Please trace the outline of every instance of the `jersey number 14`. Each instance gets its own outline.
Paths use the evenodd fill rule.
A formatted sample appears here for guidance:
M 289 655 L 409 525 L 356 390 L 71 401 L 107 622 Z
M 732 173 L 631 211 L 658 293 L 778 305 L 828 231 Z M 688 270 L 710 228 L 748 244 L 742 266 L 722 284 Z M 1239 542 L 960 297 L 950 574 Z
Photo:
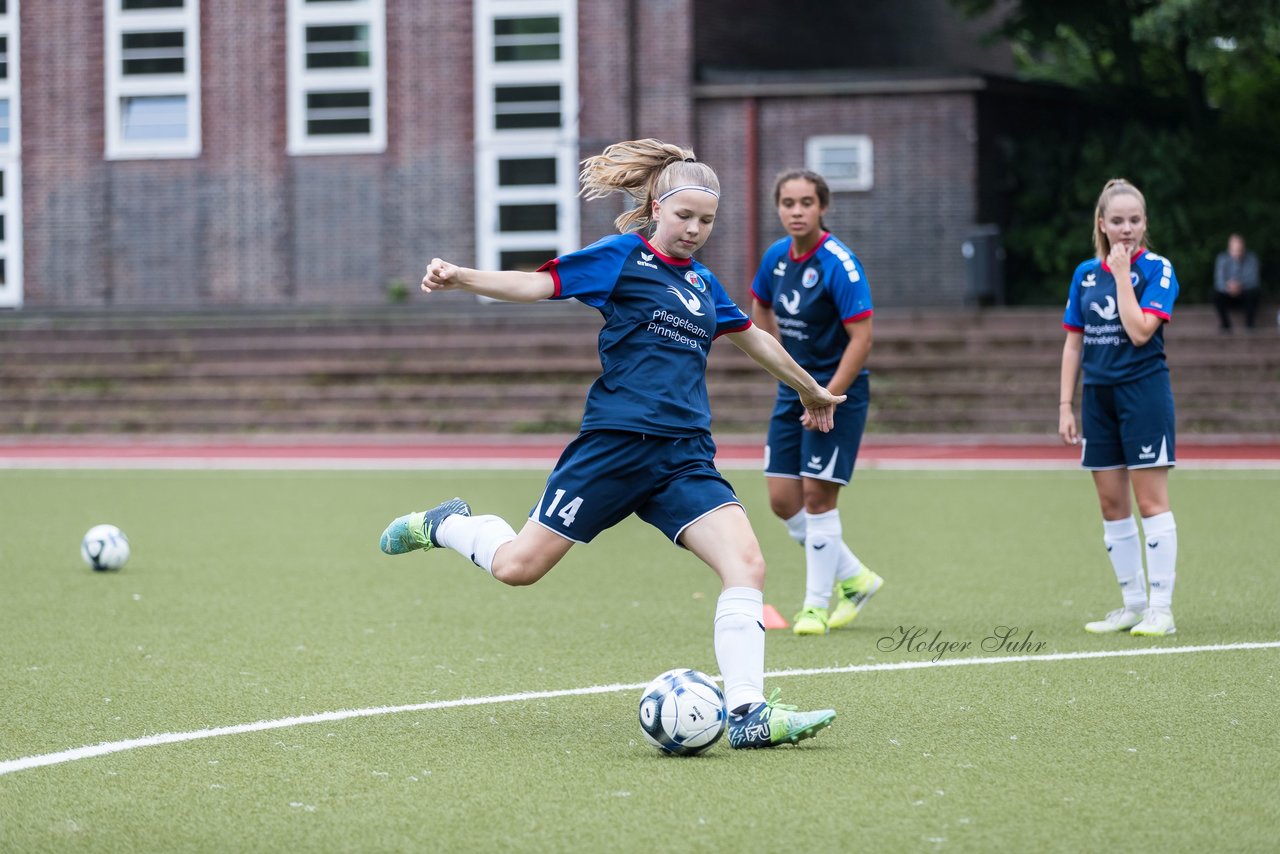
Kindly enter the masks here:
M 547 518 L 557 514 L 563 521 L 563 527 L 571 526 L 582 503 L 582 497 L 574 497 L 556 512 L 565 495 L 565 490 L 557 489 L 549 506 L 543 513 Z

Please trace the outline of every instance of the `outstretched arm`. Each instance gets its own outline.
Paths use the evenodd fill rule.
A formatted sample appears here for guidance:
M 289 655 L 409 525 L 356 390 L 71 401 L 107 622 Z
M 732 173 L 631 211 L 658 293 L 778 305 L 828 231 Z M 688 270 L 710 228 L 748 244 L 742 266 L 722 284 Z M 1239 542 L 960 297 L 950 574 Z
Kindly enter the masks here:
M 483 271 L 458 266 L 433 257 L 421 282 L 421 289 L 426 293 L 451 290 L 463 290 L 483 296 L 504 301 L 529 303 L 551 298 L 555 292 L 555 281 L 549 272 Z
M 815 429 L 827 432 L 833 427 L 835 407 L 846 399 L 845 395 L 833 395 L 822 386 L 789 355 L 778 340 L 757 326 L 752 325 L 743 330 L 728 335 L 730 341 L 776 378 L 794 389 L 798 394 Z

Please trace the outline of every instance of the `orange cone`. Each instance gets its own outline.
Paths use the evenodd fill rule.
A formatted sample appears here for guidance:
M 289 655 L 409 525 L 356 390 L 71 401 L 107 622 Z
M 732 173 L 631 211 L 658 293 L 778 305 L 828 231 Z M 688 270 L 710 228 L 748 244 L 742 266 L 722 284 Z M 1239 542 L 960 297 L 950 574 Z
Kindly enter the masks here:
M 763 622 L 765 629 L 785 629 L 790 627 L 789 622 L 779 613 L 775 607 L 769 604 L 763 605 Z

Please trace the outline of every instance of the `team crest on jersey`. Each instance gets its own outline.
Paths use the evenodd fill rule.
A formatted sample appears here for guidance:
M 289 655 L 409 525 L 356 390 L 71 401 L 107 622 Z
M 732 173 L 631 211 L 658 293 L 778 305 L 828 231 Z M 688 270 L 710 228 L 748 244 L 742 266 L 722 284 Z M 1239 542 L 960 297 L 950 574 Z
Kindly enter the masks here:
M 706 286 L 700 276 L 694 270 L 689 270 L 683 275 L 686 281 L 699 292 L 705 292 Z
M 811 288 L 818 283 L 819 275 L 817 269 L 810 267 L 805 269 L 801 281 L 802 285 L 806 288 Z

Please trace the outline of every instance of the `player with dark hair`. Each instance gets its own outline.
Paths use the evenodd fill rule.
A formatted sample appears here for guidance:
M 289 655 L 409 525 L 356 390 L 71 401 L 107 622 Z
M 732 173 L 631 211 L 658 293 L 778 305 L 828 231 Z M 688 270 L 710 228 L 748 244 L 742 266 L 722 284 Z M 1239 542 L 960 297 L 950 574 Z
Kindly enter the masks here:
M 825 228 L 823 217 L 830 204 L 830 189 L 821 175 L 807 170 L 788 170 L 777 176 L 773 200 L 786 235 L 767 248 L 751 286 L 754 302 L 752 316 L 756 325 L 779 337 L 789 354 L 832 393 L 849 397 L 837 407 L 833 431 L 817 432 L 796 391 L 780 383 L 766 443 L 765 471 L 771 510 L 786 523 L 790 536 L 805 548 L 806 588 L 803 607 L 793 622 L 796 635 L 820 635 L 850 624 L 882 583 L 881 577 L 865 567 L 846 544 L 837 504 L 840 490 L 852 477 L 869 408 L 869 379 L 865 364 L 872 345 L 872 300 L 865 273 L 855 253 Z M 835 610 L 829 610 L 833 588 L 837 598 Z
M 1103 188 L 1094 211 L 1094 257 L 1080 264 L 1072 277 L 1063 323 L 1067 331 L 1060 376 L 1059 433 L 1065 444 L 1082 444 L 1082 466 L 1092 472 L 1104 522 L 1104 542 L 1123 596 L 1123 606 L 1084 626 L 1088 632 L 1162 636 L 1176 632 L 1171 608 L 1177 555 L 1177 531 L 1168 496 L 1168 472 L 1175 463 L 1175 410 L 1163 339 L 1163 326 L 1169 320 L 1180 287 L 1170 261 L 1148 249 L 1146 200 L 1135 186 L 1123 179 L 1111 179 Z M 1082 370 L 1082 430 L 1078 431 L 1073 409 L 1073 395 Z M 1130 487 L 1142 517 L 1141 535 L 1131 512 Z M 1145 540 L 1146 576 L 1144 581 L 1143 544 Z
M 686 149 L 651 139 L 621 142 L 584 161 L 580 179 L 586 198 L 602 198 L 618 190 L 632 196 L 638 206 L 617 218 L 620 233 L 550 261 L 534 272 L 484 272 L 433 259 L 421 284 L 425 292 L 456 289 L 514 302 L 575 298 L 598 310 L 605 320 L 598 339 L 602 373 L 589 390 L 579 435 L 566 447 L 520 534 L 497 515 L 474 515 L 460 498 L 392 521 L 379 544 L 388 555 L 443 546 L 462 554 L 503 583 L 516 586 L 536 583 L 577 543 L 584 543 L 634 513 L 709 565 L 723 582 L 714 619 L 714 648 L 724 681 L 730 744 L 736 748 L 769 747 L 810 737 L 833 722 L 835 711 L 800 712 L 764 696 L 763 557 L 747 516 L 729 483 L 716 471 L 705 375 L 711 341 L 722 334 L 777 378 L 795 389 L 816 429 L 831 430 L 833 410 L 845 397 L 831 394 L 802 369 L 771 336 L 758 328 L 730 299 L 712 272 L 691 257 L 711 235 L 721 189 L 715 172 Z M 636 232 L 651 225 L 649 238 Z

